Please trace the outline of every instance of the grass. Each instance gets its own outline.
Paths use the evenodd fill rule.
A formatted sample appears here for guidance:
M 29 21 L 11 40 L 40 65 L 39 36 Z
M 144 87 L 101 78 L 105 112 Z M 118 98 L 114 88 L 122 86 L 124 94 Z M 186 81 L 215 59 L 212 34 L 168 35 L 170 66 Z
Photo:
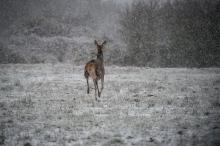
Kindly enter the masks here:
M 86 94 L 86 81 L 83 76 L 83 66 L 73 66 L 69 64 L 55 64 L 21 65 L 17 65 L 0 65 L 1 69 L 0 74 L 0 122 L 3 127 L 2 133 L 0 133 L 0 145 L 8 146 L 29 144 L 34 146 L 39 145 L 122 145 L 186 145 L 216 145 L 219 143 L 220 123 L 219 118 L 220 114 L 219 97 L 219 85 L 220 69 L 216 68 L 203 69 L 171 68 L 154 68 L 120 67 L 114 66 L 106 67 L 105 86 L 99 102 L 95 101 L 94 92 L 93 88 L 90 94 Z

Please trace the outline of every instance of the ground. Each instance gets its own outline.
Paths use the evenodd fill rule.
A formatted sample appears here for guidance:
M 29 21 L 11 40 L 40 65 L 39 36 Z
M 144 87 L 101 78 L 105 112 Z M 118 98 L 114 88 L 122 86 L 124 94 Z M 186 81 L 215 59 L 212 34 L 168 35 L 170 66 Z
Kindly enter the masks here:
M 99 101 L 95 101 L 93 85 L 91 81 L 91 93 L 87 94 L 86 80 L 84 78 L 84 66 L 73 66 L 69 64 L 53 64 L 23 65 L 19 64 L 15 65 L 10 64 L 8 65 L 0 65 L 0 145 L 9 146 L 54 146 L 127 146 L 154 146 L 158 145 L 177 146 L 192 146 L 196 145 L 203 146 L 220 146 L 220 68 L 195 69 L 179 68 L 154 68 L 122 67 L 112 66 L 106 67 L 105 86 Z

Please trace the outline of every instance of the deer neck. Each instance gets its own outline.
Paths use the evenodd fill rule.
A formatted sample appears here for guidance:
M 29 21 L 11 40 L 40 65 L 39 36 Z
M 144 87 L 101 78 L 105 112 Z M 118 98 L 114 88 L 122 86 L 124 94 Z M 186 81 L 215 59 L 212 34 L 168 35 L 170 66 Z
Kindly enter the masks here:
M 103 52 L 98 52 L 97 56 L 97 60 L 101 62 L 103 65 Z

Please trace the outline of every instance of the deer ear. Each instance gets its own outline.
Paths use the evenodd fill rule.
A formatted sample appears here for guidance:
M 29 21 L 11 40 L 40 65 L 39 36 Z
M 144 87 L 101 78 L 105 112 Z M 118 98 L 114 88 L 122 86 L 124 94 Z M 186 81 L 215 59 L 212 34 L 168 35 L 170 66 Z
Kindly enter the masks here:
M 105 45 L 107 43 L 106 39 L 102 44 L 103 45 Z
M 97 45 L 98 45 L 97 41 L 95 39 L 94 44 Z

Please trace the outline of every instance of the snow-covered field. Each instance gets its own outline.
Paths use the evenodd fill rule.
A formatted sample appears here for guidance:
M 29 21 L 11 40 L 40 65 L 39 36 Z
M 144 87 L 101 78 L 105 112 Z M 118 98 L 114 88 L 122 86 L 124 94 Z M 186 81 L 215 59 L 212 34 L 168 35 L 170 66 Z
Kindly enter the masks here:
M 181 146 L 193 146 L 197 145 L 202 146 L 220 146 L 220 68 L 198 69 L 174 68 L 150 68 L 118 67 L 116 66 L 106 67 L 105 86 L 99 102 L 95 101 L 94 92 L 92 88 L 90 94 L 86 94 L 86 81 L 83 75 L 84 66 L 73 66 L 68 64 L 48 65 L 14 65 L 0 65 L 0 145 L 11 146 L 54 146 L 91 146 L 95 145 L 100 146 L 151 146 L 158 145 Z

